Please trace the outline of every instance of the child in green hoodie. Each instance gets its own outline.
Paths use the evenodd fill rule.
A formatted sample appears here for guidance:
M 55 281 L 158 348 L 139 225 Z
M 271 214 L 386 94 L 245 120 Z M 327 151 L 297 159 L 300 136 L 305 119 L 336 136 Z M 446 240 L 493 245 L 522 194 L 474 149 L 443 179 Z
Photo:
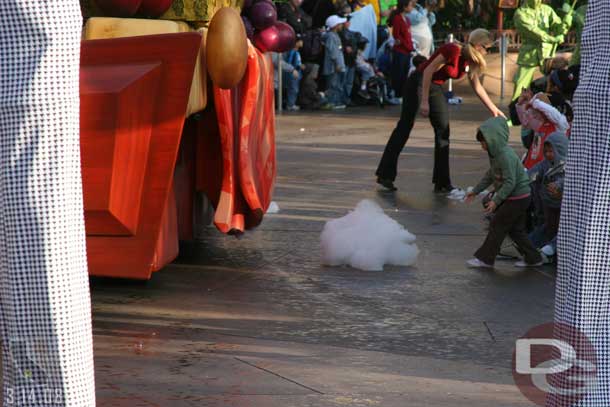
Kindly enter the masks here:
M 486 204 L 486 212 L 494 215 L 490 223 L 488 234 L 484 243 L 477 251 L 474 258 L 466 262 L 470 267 L 481 268 L 492 268 L 506 235 L 510 236 L 524 257 L 523 261 L 517 262 L 514 266 L 521 267 L 538 266 L 543 264 L 542 256 L 532 245 L 528 238 L 526 231 L 526 213 L 531 201 L 530 191 L 530 180 L 519 158 L 512 148 L 508 146 L 509 130 L 506 119 L 499 117 L 487 119 L 479 128 L 476 139 L 481 143 L 481 148 L 489 154 L 490 168 L 476 187 L 466 197 L 466 202 L 472 202 L 476 196 L 492 184 L 494 188 L 493 198 Z

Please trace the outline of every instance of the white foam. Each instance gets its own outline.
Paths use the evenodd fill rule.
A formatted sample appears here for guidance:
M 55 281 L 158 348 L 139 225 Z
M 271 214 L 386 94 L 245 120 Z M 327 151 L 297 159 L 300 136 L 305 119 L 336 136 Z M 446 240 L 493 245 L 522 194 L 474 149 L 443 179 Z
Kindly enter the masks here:
M 447 196 L 447 198 L 453 200 L 459 200 L 463 201 L 467 193 L 467 192 L 460 188 L 454 188 Z
M 415 243 L 416 237 L 397 222 L 386 215 L 378 204 L 370 200 L 362 200 L 355 209 L 342 218 L 332 220 L 326 223 L 321 236 L 322 264 L 334 266 L 346 265 L 363 270 L 372 271 L 381 271 L 385 264 L 403 266 L 410 266 L 416 262 L 419 251 Z
M 465 199 L 466 195 L 473 191 L 474 187 L 470 186 L 465 190 L 464 190 L 460 188 L 456 188 L 451 191 L 447 196 L 448 199 L 465 202 Z M 488 194 L 488 190 L 485 190 L 478 194 L 478 197 L 483 197 Z

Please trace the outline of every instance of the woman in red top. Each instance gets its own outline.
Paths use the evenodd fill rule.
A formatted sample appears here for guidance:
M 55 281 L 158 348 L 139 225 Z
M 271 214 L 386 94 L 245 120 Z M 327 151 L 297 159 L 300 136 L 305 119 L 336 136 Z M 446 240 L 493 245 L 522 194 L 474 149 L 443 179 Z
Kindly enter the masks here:
M 407 14 L 413 10 L 417 0 L 398 0 L 397 7 L 392 12 L 388 18 L 388 26 L 392 28 L 392 36 L 395 42 L 392 51 L 391 84 L 397 97 L 399 97 L 409 69 L 411 53 L 413 52 L 414 48 L 411 35 L 411 24 Z
M 418 109 L 423 117 L 429 117 L 435 133 L 435 142 L 433 180 L 436 192 L 450 192 L 453 188 L 450 178 L 449 163 L 449 138 L 450 134 L 449 123 L 448 104 L 441 87 L 448 78 L 457 79 L 467 73 L 472 87 L 474 91 L 493 116 L 505 116 L 490 99 L 480 82 L 479 76 L 486 66 L 485 57 L 488 48 L 492 43 L 490 33 L 483 29 L 475 29 L 469 36 L 468 43 L 462 46 L 454 43 L 446 44 L 438 49 L 426 62 L 421 63 L 405 82 L 402 93 L 403 98 L 401 116 L 387 144 L 376 173 L 378 183 L 390 190 L 395 190 L 394 181 L 396 177 L 398 157 L 409 137 Z

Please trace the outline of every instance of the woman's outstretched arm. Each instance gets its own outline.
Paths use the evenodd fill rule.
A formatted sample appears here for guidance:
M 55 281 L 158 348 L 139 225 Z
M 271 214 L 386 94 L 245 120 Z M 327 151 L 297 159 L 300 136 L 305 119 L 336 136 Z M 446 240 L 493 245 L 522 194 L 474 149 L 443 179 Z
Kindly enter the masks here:
M 468 74 L 469 80 L 472 88 L 477 95 L 481 101 L 487 108 L 494 117 L 500 116 L 506 118 L 505 114 L 492 102 L 485 89 L 482 85 L 479 78 L 479 71 L 475 69 Z

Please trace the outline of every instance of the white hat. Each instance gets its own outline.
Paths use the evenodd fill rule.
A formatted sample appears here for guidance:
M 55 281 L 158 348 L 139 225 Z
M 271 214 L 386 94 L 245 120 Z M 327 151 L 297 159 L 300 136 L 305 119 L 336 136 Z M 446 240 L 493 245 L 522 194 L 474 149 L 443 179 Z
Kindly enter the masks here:
M 332 29 L 338 25 L 347 22 L 347 19 L 339 16 L 337 15 L 330 15 L 326 20 L 325 24 L 328 30 Z

